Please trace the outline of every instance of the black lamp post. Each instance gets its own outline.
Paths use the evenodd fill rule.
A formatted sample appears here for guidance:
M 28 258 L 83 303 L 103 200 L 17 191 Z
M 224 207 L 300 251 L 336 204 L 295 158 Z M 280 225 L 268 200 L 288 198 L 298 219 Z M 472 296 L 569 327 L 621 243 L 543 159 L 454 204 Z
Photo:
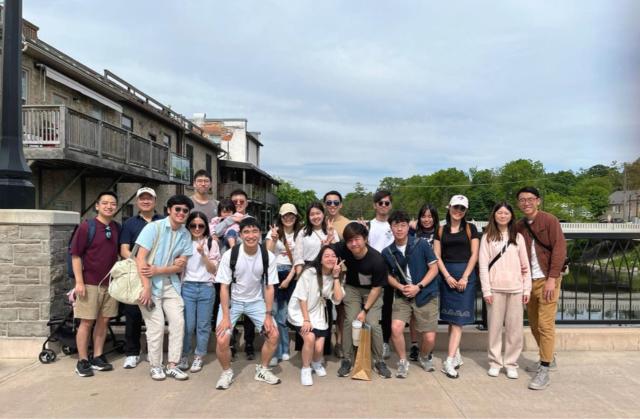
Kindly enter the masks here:
M 0 208 L 9 209 L 35 209 L 35 189 L 31 181 L 32 173 L 23 155 L 22 130 L 21 76 L 22 68 L 22 0 L 5 0 L 3 15 L 4 19 L 2 55 L 2 108 L 0 124 Z

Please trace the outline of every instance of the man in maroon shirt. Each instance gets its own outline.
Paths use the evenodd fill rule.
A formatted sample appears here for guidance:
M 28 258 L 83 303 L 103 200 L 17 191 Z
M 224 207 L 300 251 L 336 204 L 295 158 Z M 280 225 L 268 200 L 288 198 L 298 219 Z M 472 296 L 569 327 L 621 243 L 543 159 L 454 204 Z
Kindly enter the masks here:
M 75 280 L 75 296 L 74 317 L 80 319 L 80 324 L 76 333 L 76 341 L 79 357 L 75 372 L 82 377 L 93 376 L 93 370 L 108 371 L 113 369 L 112 365 L 108 363 L 103 352 L 103 348 L 110 318 L 117 315 L 118 303 L 108 293 L 108 281 L 102 281 L 108 274 L 118 257 L 119 225 L 112 219 L 117 209 L 117 197 L 113 192 L 108 191 L 99 193 L 95 206 L 98 215 L 94 220 L 82 222 L 77 229 L 72 240 L 71 249 L 73 273 Z M 93 357 L 89 361 L 88 352 L 88 343 L 94 323 L 93 336 Z M 89 236 L 90 222 L 95 224 L 95 234 L 91 240 Z

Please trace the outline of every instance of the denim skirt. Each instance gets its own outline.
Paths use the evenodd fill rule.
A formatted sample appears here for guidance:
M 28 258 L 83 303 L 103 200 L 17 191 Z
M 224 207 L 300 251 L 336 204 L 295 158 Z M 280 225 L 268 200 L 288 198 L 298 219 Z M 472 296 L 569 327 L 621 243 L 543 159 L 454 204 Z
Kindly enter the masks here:
M 466 289 L 462 292 L 450 288 L 442 276 L 439 283 L 440 291 L 440 319 L 445 322 L 456 325 L 466 325 L 475 323 L 475 305 L 477 281 L 475 269 L 469 277 Z M 454 279 L 459 280 L 462 276 L 467 266 L 466 262 L 457 263 L 451 262 L 445 262 L 446 269 Z

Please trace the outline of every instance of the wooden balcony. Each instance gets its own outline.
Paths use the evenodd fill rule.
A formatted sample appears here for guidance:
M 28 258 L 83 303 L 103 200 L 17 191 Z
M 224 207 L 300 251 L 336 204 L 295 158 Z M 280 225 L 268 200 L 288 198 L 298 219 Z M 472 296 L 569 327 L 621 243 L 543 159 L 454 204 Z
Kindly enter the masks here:
M 250 200 L 262 204 L 273 206 L 278 205 L 278 200 L 276 196 L 265 189 L 253 184 L 243 184 L 235 182 L 228 182 L 220 185 L 219 190 L 220 197 L 230 197 L 231 192 L 237 189 L 245 190 Z
M 138 136 L 126 130 L 64 106 L 44 106 L 23 106 L 23 143 L 26 160 L 45 162 L 50 165 L 67 166 L 76 165 L 118 173 L 125 181 L 142 182 L 149 181 L 161 183 L 189 184 L 189 160 L 170 151 L 169 147 Z

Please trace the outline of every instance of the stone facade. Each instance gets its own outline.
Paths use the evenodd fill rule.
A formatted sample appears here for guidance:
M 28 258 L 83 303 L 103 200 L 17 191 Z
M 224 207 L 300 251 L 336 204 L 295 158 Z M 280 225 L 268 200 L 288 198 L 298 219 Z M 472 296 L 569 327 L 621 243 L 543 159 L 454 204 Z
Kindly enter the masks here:
M 0 339 L 46 337 L 49 332 L 46 322 L 52 317 L 63 316 L 71 309 L 64 304 L 65 293 L 73 286 L 67 276 L 66 259 L 67 245 L 74 227 L 79 222 L 79 215 L 73 212 L 28 210 L 0 210 Z

